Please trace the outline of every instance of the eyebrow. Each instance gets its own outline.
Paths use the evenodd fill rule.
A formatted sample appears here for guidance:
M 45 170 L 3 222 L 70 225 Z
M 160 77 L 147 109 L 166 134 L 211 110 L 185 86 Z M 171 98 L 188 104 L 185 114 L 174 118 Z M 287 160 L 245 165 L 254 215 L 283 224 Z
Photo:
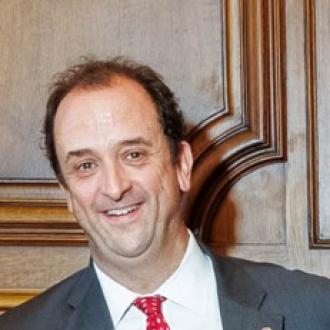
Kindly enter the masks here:
M 127 145 L 145 145 L 149 147 L 151 147 L 153 145 L 152 142 L 141 137 L 139 137 L 137 138 L 129 139 L 120 141 L 120 143 L 119 144 L 124 146 Z
M 152 142 L 145 139 L 141 137 L 137 137 L 139 138 L 134 138 L 120 141 L 118 144 L 121 146 L 141 145 L 144 145 L 150 147 L 153 145 Z M 66 157 L 65 162 L 66 163 L 72 158 L 77 157 L 81 157 L 87 154 L 93 154 L 94 152 L 92 149 L 88 148 L 85 148 L 81 149 L 69 151 Z
M 70 151 L 68 153 L 66 157 L 65 162 L 66 163 L 71 159 L 69 158 L 77 157 L 81 157 L 87 154 L 91 154 L 92 153 L 92 149 L 91 149 L 85 148 L 87 149 L 81 149 Z

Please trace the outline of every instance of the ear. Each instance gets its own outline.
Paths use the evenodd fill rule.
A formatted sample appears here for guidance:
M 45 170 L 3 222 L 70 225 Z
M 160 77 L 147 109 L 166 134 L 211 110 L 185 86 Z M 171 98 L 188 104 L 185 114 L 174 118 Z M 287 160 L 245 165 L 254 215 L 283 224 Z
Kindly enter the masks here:
M 65 196 L 67 203 L 67 207 L 70 213 L 74 212 L 73 211 L 72 204 L 71 194 L 68 188 L 62 184 L 61 183 L 59 184 L 61 189 L 65 195 Z
M 184 141 L 181 141 L 179 145 L 179 149 L 177 163 L 177 176 L 180 189 L 183 192 L 188 192 L 190 189 L 191 174 L 193 163 L 193 157 L 191 148 L 188 142 Z

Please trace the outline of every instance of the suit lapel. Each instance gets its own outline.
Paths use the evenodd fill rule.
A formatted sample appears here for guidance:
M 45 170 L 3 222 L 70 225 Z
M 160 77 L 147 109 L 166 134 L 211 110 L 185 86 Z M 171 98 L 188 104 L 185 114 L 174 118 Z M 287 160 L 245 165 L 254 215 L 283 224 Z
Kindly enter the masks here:
M 234 262 L 227 258 L 215 257 L 206 249 L 202 247 L 207 254 L 212 258 L 217 284 L 221 316 L 224 330 L 260 330 L 266 327 L 276 330 L 283 330 L 283 316 L 277 313 L 271 311 L 267 311 L 264 307 L 267 297 L 267 293 L 259 287 L 247 272 L 238 265 L 239 261 Z M 71 313 L 68 318 L 65 330 L 115 330 L 100 286 L 95 271 L 91 264 L 82 274 L 80 278 L 78 279 L 67 300 Z
M 113 330 L 114 328 L 103 294 L 93 267 L 91 264 L 82 275 L 76 284 L 68 298 L 67 302 L 72 310 L 72 313 L 69 318 L 65 330 L 92 330 L 96 329 L 101 330 Z
M 283 315 L 269 311 L 263 308 L 264 304 L 267 299 L 267 293 L 261 288 L 257 284 L 245 270 L 229 259 L 223 258 L 216 258 L 210 255 L 212 259 L 216 276 L 218 291 L 218 297 L 220 304 L 220 310 L 224 330 L 238 330 L 242 329 L 249 330 L 260 330 L 267 327 L 273 330 L 279 330 L 283 329 Z

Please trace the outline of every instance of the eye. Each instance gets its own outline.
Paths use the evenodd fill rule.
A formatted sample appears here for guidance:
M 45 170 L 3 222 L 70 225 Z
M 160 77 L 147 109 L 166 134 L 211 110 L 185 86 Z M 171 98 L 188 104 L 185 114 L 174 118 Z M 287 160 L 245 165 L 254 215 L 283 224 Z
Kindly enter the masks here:
M 92 162 L 87 161 L 85 162 L 84 162 L 78 165 L 77 168 L 78 171 L 83 172 L 89 171 L 95 168 L 96 166 L 96 164 Z
M 136 160 L 141 158 L 142 157 L 142 153 L 138 151 L 132 151 L 134 152 L 129 152 L 127 156 L 127 159 L 132 160 Z
M 147 152 L 144 150 L 139 150 L 133 149 L 135 150 L 129 150 L 123 154 L 123 159 L 128 163 L 126 164 L 136 165 L 140 165 L 144 163 L 147 159 Z

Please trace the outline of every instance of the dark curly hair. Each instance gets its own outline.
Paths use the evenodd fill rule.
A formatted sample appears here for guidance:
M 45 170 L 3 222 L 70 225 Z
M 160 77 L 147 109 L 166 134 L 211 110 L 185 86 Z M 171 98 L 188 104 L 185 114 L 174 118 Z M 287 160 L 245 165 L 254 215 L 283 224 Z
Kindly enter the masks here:
M 172 160 L 176 161 L 178 152 L 179 142 L 184 138 L 185 128 L 182 114 L 175 96 L 168 86 L 164 82 L 162 76 L 149 67 L 123 57 L 117 57 L 109 60 L 104 60 L 84 59 L 82 63 L 73 66 L 62 72 L 55 75 L 53 83 L 50 89 L 50 94 L 47 103 L 47 111 L 45 116 L 43 129 L 46 154 L 57 177 L 60 182 L 65 185 L 65 182 L 60 167 L 56 152 L 56 148 L 54 140 L 54 121 L 58 107 L 65 96 L 75 89 L 90 89 L 109 86 L 112 79 L 119 76 L 125 77 L 134 81 L 141 85 L 149 95 L 155 104 L 160 122 L 170 147 Z

